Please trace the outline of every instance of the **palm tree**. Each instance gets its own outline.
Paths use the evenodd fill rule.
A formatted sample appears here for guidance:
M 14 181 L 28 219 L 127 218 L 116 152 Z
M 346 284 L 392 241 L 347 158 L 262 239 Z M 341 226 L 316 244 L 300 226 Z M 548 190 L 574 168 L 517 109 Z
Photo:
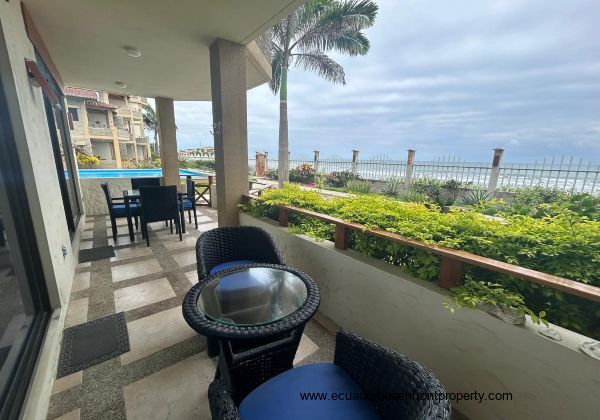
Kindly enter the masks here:
M 144 104 L 143 109 L 143 119 L 145 128 L 153 132 L 154 138 L 152 149 L 154 156 L 158 156 L 159 154 L 158 138 L 159 128 L 159 124 L 158 117 L 154 109 L 148 104 Z
M 292 66 L 315 72 L 322 77 L 334 83 L 345 84 L 345 75 L 343 67 L 324 52 L 332 51 L 353 56 L 368 54 L 370 43 L 362 31 L 372 26 L 379 8 L 372 0 L 310 0 L 273 27 L 266 36 L 270 38 L 269 46 L 271 51 L 272 79 L 270 86 L 274 94 L 279 93 L 280 99 L 279 150 L 278 156 L 279 162 L 278 177 L 280 187 L 289 177 L 287 98 L 288 88 L 288 71 Z

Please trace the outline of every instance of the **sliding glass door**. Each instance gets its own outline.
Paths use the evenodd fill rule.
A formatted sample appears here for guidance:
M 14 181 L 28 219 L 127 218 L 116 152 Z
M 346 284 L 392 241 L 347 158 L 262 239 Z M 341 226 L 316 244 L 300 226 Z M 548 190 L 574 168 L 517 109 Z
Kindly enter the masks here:
M 17 418 L 21 409 L 33 372 L 49 317 L 50 309 L 31 217 L 25 192 L 24 178 L 20 167 L 0 74 L 0 419 Z
M 74 234 L 82 212 L 79 204 L 76 169 L 74 151 L 71 142 L 69 131 L 67 115 L 64 107 L 56 106 L 50 103 L 50 100 L 44 95 L 45 108 L 49 131 L 52 144 L 57 172 L 67 224 L 72 235 Z M 40 57 L 37 54 L 37 61 L 40 71 L 61 104 L 65 103 L 63 94 Z

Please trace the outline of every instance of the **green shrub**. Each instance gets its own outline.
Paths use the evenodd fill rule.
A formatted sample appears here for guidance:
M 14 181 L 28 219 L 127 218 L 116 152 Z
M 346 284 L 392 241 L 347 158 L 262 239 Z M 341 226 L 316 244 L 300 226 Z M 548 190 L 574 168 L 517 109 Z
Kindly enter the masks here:
M 383 194 L 390 197 L 396 197 L 402 192 L 403 188 L 403 180 L 397 176 L 388 178 L 384 187 L 382 191 Z
M 505 289 L 499 284 L 495 283 L 467 280 L 464 284 L 451 290 L 450 300 L 444 305 L 452 312 L 461 307 L 475 308 L 479 305 L 489 305 L 504 308 L 513 308 L 517 314 L 525 314 L 529 315 L 534 323 L 538 324 L 542 323 L 548 326 L 548 322 L 544 318 L 547 312 L 541 311 L 537 314 L 527 307 L 524 301 L 524 297 L 520 293 Z
M 343 171 L 338 171 L 332 172 L 326 175 L 325 184 L 327 186 L 341 188 L 345 187 L 348 182 L 352 180 L 361 179 L 358 175 L 354 174 L 350 171 L 345 170 Z
M 269 179 L 276 180 L 278 179 L 278 171 L 277 169 L 269 168 L 271 169 L 267 169 L 265 173 L 265 177 Z
M 290 182 L 296 182 L 306 184 L 311 184 L 315 182 L 316 173 L 315 169 L 311 165 L 307 163 L 302 163 L 304 164 L 299 164 L 296 168 L 289 170 L 289 178 Z
M 440 180 L 428 178 L 421 178 L 412 180 L 410 187 L 411 190 L 418 193 L 427 195 L 429 197 L 435 200 L 441 193 L 442 187 L 442 183 Z
M 193 166 L 192 167 L 202 170 L 214 172 L 215 170 L 215 161 L 213 160 L 197 160 L 193 162 Z
M 302 190 L 298 187 L 288 186 L 282 189 L 272 189 L 263 193 L 264 204 L 253 204 L 248 209 L 255 215 L 276 218 L 277 212 L 276 204 L 287 204 L 320 212 L 365 225 L 370 228 L 386 230 L 410 238 L 464 251 L 600 287 L 600 222 L 590 220 L 567 209 L 557 214 L 541 218 L 519 215 L 507 215 L 504 220 L 490 219 L 476 212 L 453 211 L 446 213 L 419 203 L 405 203 L 380 195 L 360 195 L 356 197 L 326 199 L 316 192 Z M 521 294 L 524 298 L 526 306 L 536 313 L 546 310 L 548 320 L 564 327 L 595 337 L 600 336 L 600 309 L 597 304 L 562 292 L 477 267 L 466 265 L 465 278 L 500 284 L 505 289 Z M 403 267 L 409 272 L 425 280 L 435 280 L 439 270 L 439 257 L 424 251 L 353 231 L 349 239 L 350 247 L 369 256 Z M 321 239 L 334 240 L 333 226 L 316 220 L 308 222 L 303 217 L 291 214 L 290 223 Z
M 494 195 L 490 193 L 483 189 L 474 189 L 469 191 L 462 197 L 457 201 L 460 205 L 476 207 L 481 207 L 493 199 Z
M 181 168 L 190 168 L 192 164 L 190 160 L 186 158 L 182 157 L 179 157 L 178 160 L 178 167 Z
M 405 191 L 400 193 L 396 198 L 400 201 L 407 202 L 420 203 L 422 204 L 430 202 L 430 201 L 429 197 L 423 194 L 413 191 Z

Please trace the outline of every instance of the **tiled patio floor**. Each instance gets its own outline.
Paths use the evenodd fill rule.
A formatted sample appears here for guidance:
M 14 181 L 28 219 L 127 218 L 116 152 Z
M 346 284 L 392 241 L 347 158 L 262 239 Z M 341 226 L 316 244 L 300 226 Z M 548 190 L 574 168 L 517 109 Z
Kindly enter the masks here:
M 125 220 L 120 220 L 118 241 L 113 245 L 109 219 L 103 216 L 87 219 L 81 248 L 114 245 L 116 257 L 79 265 L 75 278 L 65 328 L 123 311 L 127 321 L 131 351 L 120 356 L 55 381 L 47 419 L 210 419 L 207 397 L 207 387 L 214 376 L 216 359 L 209 359 L 205 352 L 206 340 L 194 332 L 182 318 L 181 303 L 186 292 L 197 282 L 195 252 L 195 241 L 201 232 L 217 227 L 215 210 L 203 208 L 199 215 L 199 230 L 189 223 L 183 242 L 162 223 L 151 224 L 151 247 L 147 248 L 139 233 L 130 244 Z M 296 363 L 308 363 L 333 359 L 334 338 L 325 329 L 312 320 L 307 326 L 296 359 Z

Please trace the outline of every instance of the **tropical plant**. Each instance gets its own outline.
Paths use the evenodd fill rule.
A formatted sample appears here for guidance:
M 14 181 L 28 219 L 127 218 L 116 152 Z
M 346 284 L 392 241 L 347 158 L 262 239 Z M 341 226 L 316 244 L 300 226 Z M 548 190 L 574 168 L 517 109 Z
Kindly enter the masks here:
M 360 179 L 360 177 L 352 172 L 347 170 L 342 171 L 335 171 L 330 173 L 326 175 L 325 185 L 338 188 L 345 187 L 348 182 L 355 179 Z
M 155 111 L 153 107 L 148 104 L 144 104 L 142 109 L 143 117 L 145 128 L 153 132 L 153 137 L 152 152 L 154 156 L 158 156 L 160 152 L 159 149 L 158 139 L 159 129 L 159 123 L 158 116 Z
M 277 180 L 278 176 L 278 171 L 275 169 L 267 169 L 265 173 L 265 177 L 269 179 Z
M 498 307 L 504 310 L 511 309 L 515 310 L 516 314 L 527 314 L 536 325 L 542 323 L 548 327 L 548 321 L 544 319 L 546 312 L 542 310 L 536 315 L 525 303 L 524 298 L 520 293 L 505 289 L 501 284 L 482 281 L 478 281 L 468 280 L 461 286 L 451 289 L 451 293 L 448 302 L 444 302 L 444 306 L 453 313 L 457 309 L 465 307 L 474 309 L 480 305 L 490 305 Z
M 444 189 L 449 193 L 451 198 L 451 202 L 450 204 L 454 203 L 457 199 L 460 193 L 462 188 L 466 186 L 465 184 L 459 181 L 454 179 L 450 179 L 442 183 L 441 186 Z
M 403 187 L 403 180 L 399 177 L 391 177 L 387 179 L 387 180 L 382 191 L 383 194 L 390 197 L 395 197 L 399 195 L 402 191 Z
M 305 184 L 310 183 L 314 183 L 316 175 L 316 171 L 311 165 L 307 163 L 299 164 L 296 168 L 289 170 L 289 180 L 292 182 L 304 183 Z
M 476 207 L 480 207 L 484 205 L 488 202 L 493 199 L 494 195 L 490 193 L 483 189 L 474 189 L 468 191 L 465 195 L 459 198 L 458 202 L 460 205 Z
M 274 94 L 279 93 L 280 102 L 279 149 L 279 186 L 288 180 L 289 173 L 287 100 L 288 94 L 288 72 L 291 67 L 299 67 L 305 70 L 312 71 L 334 83 L 345 84 L 345 75 L 343 67 L 325 53 L 331 51 L 352 56 L 367 54 L 370 44 L 363 30 L 372 26 L 379 7 L 371 0 L 310 0 L 276 25 L 265 35 L 271 52 L 272 74 L 271 88 Z
M 372 185 L 370 181 L 364 180 L 355 179 L 350 181 L 346 184 L 346 188 L 348 192 L 360 194 L 368 194 L 372 192 Z
M 436 179 L 430 178 L 421 178 L 412 180 L 410 187 L 411 190 L 419 193 L 424 194 L 431 198 L 432 200 L 437 201 L 437 200 L 441 193 L 442 186 L 442 182 Z

